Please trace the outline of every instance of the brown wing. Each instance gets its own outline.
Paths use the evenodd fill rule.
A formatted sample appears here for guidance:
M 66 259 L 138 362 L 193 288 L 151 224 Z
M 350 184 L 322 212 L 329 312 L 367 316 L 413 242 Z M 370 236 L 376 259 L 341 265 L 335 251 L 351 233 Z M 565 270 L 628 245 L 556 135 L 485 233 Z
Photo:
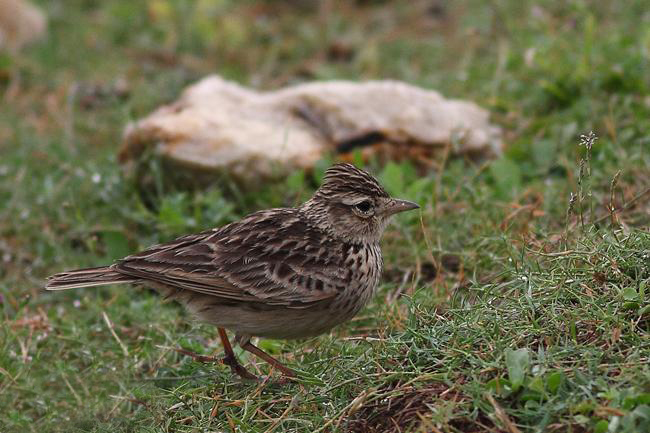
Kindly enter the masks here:
M 140 253 L 125 258 L 114 265 L 114 269 L 123 274 L 183 289 L 206 294 L 227 300 L 259 302 L 269 305 L 303 308 L 318 302 L 330 300 L 349 285 L 350 271 L 343 265 L 342 252 L 347 246 L 326 236 L 323 232 L 309 225 L 297 209 L 273 209 L 256 213 L 222 228 L 183 237 L 169 243 L 155 246 Z

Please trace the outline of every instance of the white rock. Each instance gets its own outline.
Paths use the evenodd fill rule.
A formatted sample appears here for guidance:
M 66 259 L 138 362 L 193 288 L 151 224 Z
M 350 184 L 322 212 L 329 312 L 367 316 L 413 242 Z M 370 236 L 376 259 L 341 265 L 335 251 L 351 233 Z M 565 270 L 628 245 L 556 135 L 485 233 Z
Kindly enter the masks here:
M 0 49 L 5 49 L 13 53 L 17 52 L 25 45 L 41 37 L 45 32 L 47 28 L 47 19 L 44 13 L 37 7 L 24 0 L 0 0 Z
M 188 169 L 225 172 L 237 179 L 246 181 L 283 176 L 297 168 L 309 169 L 326 153 L 347 152 L 356 144 L 383 144 L 370 147 L 371 151 L 383 153 L 382 157 L 397 158 L 405 156 L 404 148 L 431 154 L 452 142 L 457 143 L 454 153 L 493 157 L 501 152 L 501 130 L 489 123 L 489 113 L 472 102 L 445 99 L 437 92 L 394 81 L 372 81 L 361 83 L 338 81 L 309 83 L 269 92 L 257 92 L 215 76 L 210 76 L 187 88 L 176 102 L 158 109 L 146 117 L 128 126 L 120 155 L 122 162 L 133 161 L 146 149 L 151 147 L 167 161 Z

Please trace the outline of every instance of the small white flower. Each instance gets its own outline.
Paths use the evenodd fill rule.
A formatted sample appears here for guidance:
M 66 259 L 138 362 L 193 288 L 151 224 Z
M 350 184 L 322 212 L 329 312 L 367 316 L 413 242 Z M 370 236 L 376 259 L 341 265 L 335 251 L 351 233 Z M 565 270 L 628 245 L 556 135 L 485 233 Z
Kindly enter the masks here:
M 580 141 L 579 145 L 584 145 L 590 151 L 592 147 L 595 142 L 598 138 L 596 134 L 592 131 L 591 131 L 587 134 L 581 134 L 580 137 Z

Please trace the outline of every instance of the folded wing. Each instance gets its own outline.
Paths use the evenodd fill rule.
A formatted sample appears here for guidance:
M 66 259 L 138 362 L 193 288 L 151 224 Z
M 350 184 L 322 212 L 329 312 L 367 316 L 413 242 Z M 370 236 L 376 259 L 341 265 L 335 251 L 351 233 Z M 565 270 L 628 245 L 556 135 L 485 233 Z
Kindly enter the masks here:
M 112 268 L 123 274 L 185 290 L 201 293 L 229 301 L 258 302 L 271 306 L 294 308 L 305 308 L 318 303 L 329 302 L 350 284 L 350 272 L 342 264 L 340 251 L 347 246 L 332 239 L 325 233 L 309 225 L 298 209 L 272 209 L 256 213 L 222 228 L 182 237 L 169 243 L 158 245 L 119 261 Z

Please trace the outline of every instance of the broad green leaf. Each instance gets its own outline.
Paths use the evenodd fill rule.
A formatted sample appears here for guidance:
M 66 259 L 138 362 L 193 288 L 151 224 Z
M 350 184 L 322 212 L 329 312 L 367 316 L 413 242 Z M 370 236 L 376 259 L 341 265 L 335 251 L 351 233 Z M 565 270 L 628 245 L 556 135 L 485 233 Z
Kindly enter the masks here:
M 530 363 L 530 357 L 528 349 L 524 348 L 514 350 L 506 349 L 505 354 L 506 366 L 513 391 L 517 391 L 522 385 Z
M 600 420 L 595 424 L 594 429 L 594 433 L 605 433 L 608 431 L 609 425 L 608 421 L 606 420 Z
M 541 168 L 545 170 L 554 163 L 557 157 L 557 142 L 549 139 L 544 140 L 533 141 L 532 145 L 532 155 L 535 162 L 536 166 Z
M 564 373 L 560 371 L 557 371 L 550 374 L 547 379 L 546 387 L 550 393 L 555 394 L 564 380 Z
M 409 184 L 406 190 L 406 197 L 399 197 L 414 200 L 421 206 L 425 206 L 425 200 L 429 200 L 434 194 L 434 181 L 428 178 L 420 178 Z
M 629 287 L 623 290 L 623 298 L 628 301 L 638 300 L 638 295 L 637 291 L 633 288 Z
M 486 386 L 496 395 L 502 396 L 506 396 L 509 392 L 509 381 L 505 379 L 501 378 L 494 378 L 487 382 Z
M 394 162 L 389 162 L 382 171 L 381 176 L 383 183 L 386 188 L 391 194 L 399 196 L 404 191 L 405 187 L 403 167 L 398 164 Z
M 527 385 L 527 386 L 530 390 L 535 391 L 539 393 L 544 393 L 545 389 L 544 381 L 543 380 L 541 376 L 537 376 L 532 379 Z
M 504 157 L 493 162 L 490 166 L 489 170 L 496 187 L 498 193 L 501 198 L 508 198 L 512 196 L 513 191 L 517 190 L 521 183 L 521 171 L 518 165 L 513 161 L 505 157 Z

